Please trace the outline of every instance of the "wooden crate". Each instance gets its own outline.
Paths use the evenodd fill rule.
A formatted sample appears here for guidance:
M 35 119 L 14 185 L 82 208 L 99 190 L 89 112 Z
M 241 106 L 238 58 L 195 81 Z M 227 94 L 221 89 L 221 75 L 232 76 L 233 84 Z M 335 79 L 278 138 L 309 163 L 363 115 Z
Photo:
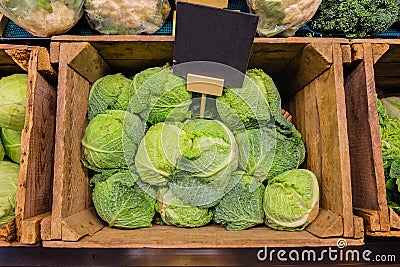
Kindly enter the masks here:
M 320 39 L 288 38 L 284 39 L 264 38 L 256 39 L 252 51 L 249 66 L 261 68 L 273 76 L 285 101 L 285 107 L 293 116 L 294 123 L 302 134 L 307 147 L 307 158 L 304 166 L 314 172 L 319 180 L 321 195 L 321 212 L 317 219 L 303 232 L 278 232 L 262 226 L 242 231 L 227 231 L 222 226 L 212 225 L 195 229 L 184 229 L 168 226 L 155 226 L 149 229 L 121 230 L 105 227 L 96 219 L 92 204 L 88 173 L 80 161 L 82 153 L 81 142 L 87 122 L 87 109 L 90 86 L 97 79 L 108 73 L 122 72 L 130 76 L 136 72 L 148 67 L 159 66 L 172 61 L 174 42 L 173 37 L 147 36 L 118 36 L 84 37 L 61 36 L 52 38 L 51 53 L 52 63 L 59 68 L 58 101 L 56 133 L 54 183 L 52 215 L 42 220 L 42 230 L 43 246 L 50 247 L 169 248 L 227 248 L 273 246 L 291 247 L 308 246 L 336 246 L 338 238 L 346 238 L 348 245 L 363 245 L 363 227 L 361 218 L 353 216 L 351 194 L 350 161 L 348 146 L 343 74 L 343 59 L 350 62 L 350 48 L 348 41 L 340 39 Z
M 353 203 L 355 214 L 364 217 L 367 235 L 376 236 L 395 236 L 400 237 L 400 217 L 389 208 L 387 204 L 384 172 L 381 147 L 379 126 L 376 100 L 377 88 L 387 95 L 400 94 L 400 40 L 352 40 L 352 60 L 355 67 L 345 81 L 346 100 L 348 115 L 348 126 L 352 174 Z
M 33 244 L 40 241 L 40 222 L 42 218 L 48 215 L 51 210 L 54 152 L 55 119 L 56 109 L 56 74 L 50 64 L 49 52 L 45 48 L 15 45 L 0 45 L 0 77 L 17 73 L 28 73 L 28 82 L 25 126 L 22 133 L 20 167 L 18 185 L 16 196 L 16 220 L 17 238 L 21 244 Z M 2 242 L 0 246 L 8 246 L 13 244 Z

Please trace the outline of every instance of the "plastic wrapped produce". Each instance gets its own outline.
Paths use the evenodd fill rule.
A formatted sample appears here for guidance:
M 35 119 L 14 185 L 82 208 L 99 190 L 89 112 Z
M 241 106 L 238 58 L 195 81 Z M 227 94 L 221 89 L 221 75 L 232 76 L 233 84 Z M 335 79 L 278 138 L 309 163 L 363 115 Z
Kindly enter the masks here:
M 35 36 L 44 37 L 48 37 L 53 35 L 65 33 L 73 27 L 81 17 L 83 13 L 83 0 L 0 0 L 0 11 L 6 16 L 20 26 Z
M 259 15 L 259 21 L 257 29 L 258 34 L 265 37 L 270 37 L 279 34 L 286 36 L 293 36 L 297 30 L 306 24 L 313 16 L 321 3 L 321 0 L 247 0 L 247 3 L 250 9 L 250 12 Z
M 133 35 L 143 33 L 153 33 L 162 27 L 166 19 L 169 15 L 171 8 L 168 0 L 137 0 L 133 1 L 129 0 L 87 0 L 85 3 L 85 9 L 88 21 L 92 28 L 103 34 L 126 34 Z

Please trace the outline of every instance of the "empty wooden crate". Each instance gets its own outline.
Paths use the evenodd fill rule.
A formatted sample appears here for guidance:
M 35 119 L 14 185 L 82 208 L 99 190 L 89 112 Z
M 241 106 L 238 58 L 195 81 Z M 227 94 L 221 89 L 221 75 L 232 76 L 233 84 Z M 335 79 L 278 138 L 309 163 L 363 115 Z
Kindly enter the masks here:
M 352 40 L 352 58 L 354 69 L 345 80 L 346 101 L 348 116 L 348 127 L 350 147 L 352 178 L 353 202 L 355 213 L 364 218 L 367 235 L 376 236 L 400 236 L 400 217 L 387 205 L 385 180 L 381 146 L 380 135 L 376 98 L 378 89 L 385 95 L 400 94 L 400 40 Z
M 16 230 L 16 237 L 20 243 L 1 242 L 0 246 L 27 244 L 34 244 L 40 241 L 40 220 L 50 213 L 52 200 L 53 165 L 56 104 L 56 74 L 50 64 L 49 52 L 44 48 L 16 45 L 5 45 L 0 45 L 0 77 L 18 73 L 28 73 L 28 79 L 25 123 L 22 133 L 20 167 L 18 185 L 16 195 L 15 226 L 9 225 L 9 233 L 4 229 L 4 239 L 12 240 L 14 238 L 5 236 Z
M 336 246 L 338 238 L 346 238 L 348 245 L 363 245 L 362 219 L 353 216 L 352 209 L 350 166 L 347 132 L 343 74 L 343 56 L 349 61 L 350 47 L 346 39 L 311 39 L 293 38 L 281 39 L 265 38 L 255 39 L 248 68 L 261 68 L 273 77 L 277 84 L 284 101 L 284 106 L 292 114 L 294 123 L 302 134 L 307 150 L 306 160 L 303 167 L 313 170 L 319 180 L 321 196 L 320 202 L 321 210 L 319 216 L 305 231 L 297 232 L 274 231 L 264 226 L 257 227 L 243 231 L 227 231 L 222 226 L 211 225 L 194 229 L 185 229 L 168 226 L 155 226 L 151 228 L 131 230 L 122 230 L 106 227 L 97 220 L 92 205 L 88 173 L 81 163 L 82 151 L 81 142 L 87 122 L 87 110 L 90 87 L 95 80 L 106 74 L 121 72 L 129 76 L 148 67 L 161 66 L 168 62 L 172 63 L 174 43 L 173 37 L 148 36 L 119 36 L 83 37 L 61 36 L 52 38 L 51 55 L 52 63 L 58 66 L 59 72 L 54 181 L 52 215 L 42 221 L 42 237 L 47 240 L 42 243 L 47 247 L 167 248 L 226 248 L 274 246 L 292 247 L 313 246 Z

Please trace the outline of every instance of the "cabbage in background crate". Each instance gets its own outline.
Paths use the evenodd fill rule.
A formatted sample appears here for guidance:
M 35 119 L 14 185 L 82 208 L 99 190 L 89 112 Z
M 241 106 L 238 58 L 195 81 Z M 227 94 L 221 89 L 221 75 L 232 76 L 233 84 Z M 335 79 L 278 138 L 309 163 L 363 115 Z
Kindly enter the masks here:
M 0 0 L 0 10 L 3 14 L 30 33 L 36 36 L 43 37 L 48 37 L 50 36 L 64 33 L 71 29 L 78 21 L 81 17 L 83 13 L 83 0 Z

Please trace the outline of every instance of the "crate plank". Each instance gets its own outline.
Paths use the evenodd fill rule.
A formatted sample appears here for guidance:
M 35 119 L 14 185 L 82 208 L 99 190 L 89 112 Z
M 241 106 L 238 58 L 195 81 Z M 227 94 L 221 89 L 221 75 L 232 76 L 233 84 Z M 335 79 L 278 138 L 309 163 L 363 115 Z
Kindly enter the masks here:
M 51 222 L 52 218 L 51 213 L 50 215 L 43 218 L 40 223 L 40 232 L 41 240 L 51 240 Z
M 21 230 L 21 235 L 20 242 L 24 244 L 34 244 L 40 241 L 41 241 L 40 226 L 42 219 L 50 215 L 52 213 L 48 212 L 47 213 L 41 214 L 37 216 L 22 221 Z
M 318 76 L 329 68 L 331 65 L 332 60 L 328 57 L 327 59 L 324 55 L 320 53 L 320 49 L 324 52 L 325 47 L 317 45 L 307 45 L 302 51 L 298 53 L 281 73 L 277 83 L 279 87 L 285 88 L 285 90 L 281 95 L 282 98 L 286 98 L 290 97 L 312 81 Z
M 105 226 L 97 219 L 95 210 L 92 206 L 91 208 L 84 210 L 62 220 L 62 237 L 64 241 L 77 241 L 81 238 L 87 235 L 93 235 Z
M 306 230 L 311 233 L 319 237 L 323 237 L 323 238 L 335 236 L 339 237 L 343 235 L 344 231 L 343 226 L 343 218 L 329 210 L 320 210 L 320 213 L 314 222 L 307 227 Z
M 390 225 L 392 229 L 393 228 L 399 230 L 400 230 L 400 217 L 397 213 L 392 210 L 394 209 L 389 208 Z
M 56 124 L 55 151 L 54 162 L 55 165 L 54 172 L 55 177 L 61 177 L 58 179 L 54 179 L 51 235 L 52 239 L 61 239 L 61 227 L 62 219 L 90 207 L 91 199 L 91 190 L 89 187 L 89 181 L 87 173 L 87 169 L 83 167 L 80 161 L 82 154 L 81 142 L 87 123 L 86 115 L 88 106 L 88 99 L 90 86 L 89 82 L 73 70 L 68 64 L 72 58 L 79 54 L 79 49 L 85 47 L 77 43 L 69 46 L 61 43 L 60 54 L 67 56 L 60 58 L 58 97 Z M 61 179 L 64 177 L 69 177 L 66 179 Z
M 179 228 L 168 226 L 154 226 L 150 228 L 145 228 L 133 230 L 122 230 L 106 227 L 92 236 L 85 237 L 78 242 L 43 241 L 43 247 L 86 248 L 190 248 L 257 248 L 266 246 L 271 247 L 298 247 L 299 245 L 303 247 L 314 246 L 336 246 L 337 242 L 337 238 L 318 238 L 311 234 L 305 231 L 299 232 L 292 232 L 276 231 L 263 227 L 257 227 L 246 230 L 246 237 L 243 236 L 243 231 L 227 231 L 222 226 L 216 225 L 190 229 L 186 228 Z M 349 246 L 363 244 L 363 239 L 346 239 Z

